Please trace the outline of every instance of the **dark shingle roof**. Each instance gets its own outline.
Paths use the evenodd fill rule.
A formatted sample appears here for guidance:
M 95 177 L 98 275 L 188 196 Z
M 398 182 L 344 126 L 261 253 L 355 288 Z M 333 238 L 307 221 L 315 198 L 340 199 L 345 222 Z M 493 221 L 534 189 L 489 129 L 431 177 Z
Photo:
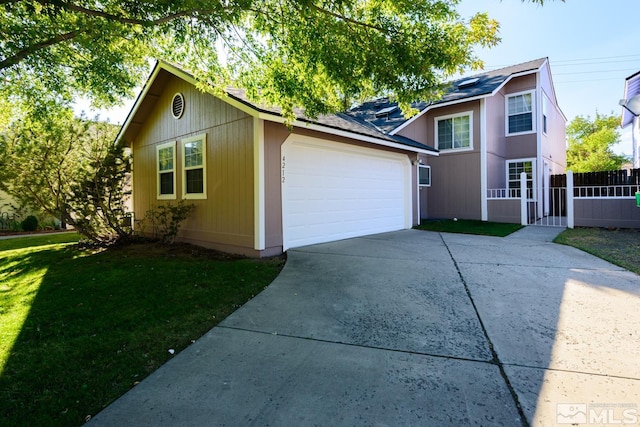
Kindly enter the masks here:
M 503 84 L 511 75 L 537 70 L 545 63 L 546 57 L 532 61 L 457 79 L 448 86 L 445 93 L 440 99 L 430 102 L 414 102 L 411 107 L 421 111 L 430 106 L 491 94 Z M 387 97 L 371 101 L 366 102 L 348 112 L 347 115 L 361 122 L 365 122 L 388 134 L 408 120 L 399 109 L 376 118 L 376 113 L 398 104 L 390 101 Z M 457 87 L 460 83 L 471 80 L 478 79 L 474 84 L 462 87 Z
M 421 149 L 436 152 L 436 149 L 405 137 L 390 135 L 382 131 L 369 123 L 365 121 L 354 120 L 352 116 L 348 114 L 341 113 L 325 115 L 321 115 L 314 119 L 305 116 L 302 110 L 296 109 L 294 112 L 298 120 L 306 123 L 315 124 L 360 135 Z M 226 91 L 228 96 L 260 112 L 278 115 L 281 115 L 281 109 L 277 107 L 269 107 L 256 104 L 248 100 L 243 89 L 229 88 Z

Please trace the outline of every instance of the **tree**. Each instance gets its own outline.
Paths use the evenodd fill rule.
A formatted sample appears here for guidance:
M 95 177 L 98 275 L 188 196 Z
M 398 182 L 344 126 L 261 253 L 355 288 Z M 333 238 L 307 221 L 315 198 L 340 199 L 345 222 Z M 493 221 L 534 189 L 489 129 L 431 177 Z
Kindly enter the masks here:
M 567 151 L 567 169 L 577 172 L 591 172 L 613 170 L 619 170 L 627 160 L 625 156 L 616 155 L 612 150 L 612 146 L 620 141 L 620 134 L 618 130 L 620 122 L 620 117 L 613 115 L 602 115 L 597 112 L 594 120 L 589 117 L 577 116 L 568 124 L 567 131 L 568 146 Z
M 96 105 L 110 105 L 129 95 L 147 71 L 149 57 L 180 63 L 194 73 L 202 86 L 220 90 L 231 82 L 246 89 L 254 99 L 282 106 L 285 114 L 291 116 L 294 106 L 304 107 L 309 116 L 345 109 L 352 101 L 378 94 L 394 95 L 406 111 L 411 100 L 432 98 L 437 95 L 444 79 L 467 68 L 478 68 L 482 64 L 473 53 L 474 46 L 494 46 L 498 41 L 498 23 L 482 13 L 465 20 L 456 11 L 458 0 L 151 0 L 5 0 L 0 3 L 0 91 L 3 99 L 17 96 L 35 101 L 44 93 L 53 94 L 61 102 L 69 102 L 79 95 L 88 95 Z M 542 4 L 542 0 L 529 1 Z
M 7 127 L 0 138 L 0 188 L 10 194 L 21 203 L 47 213 L 74 227 L 86 237 L 95 242 L 104 243 L 118 240 L 129 235 L 131 229 L 122 225 L 125 213 L 124 204 L 124 184 L 130 170 L 130 160 L 121 146 L 113 143 L 118 127 L 102 122 L 75 118 L 71 109 L 54 104 L 48 106 L 46 114 L 30 111 Z

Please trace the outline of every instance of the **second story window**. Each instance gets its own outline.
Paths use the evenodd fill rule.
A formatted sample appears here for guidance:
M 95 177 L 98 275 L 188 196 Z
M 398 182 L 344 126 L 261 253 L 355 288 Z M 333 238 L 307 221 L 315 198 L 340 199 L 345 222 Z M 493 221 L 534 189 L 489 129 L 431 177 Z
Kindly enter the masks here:
M 532 92 L 527 92 L 508 96 L 506 100 L 507 106 L 507 135 L 532 132 L 534 130 L 533 99 Z
M 471 126 L 472 128 L 472 112 L 466 112 L 448 116 L 436 117 L 435 138 L 438 150 L 468 150 L 473 148 Z

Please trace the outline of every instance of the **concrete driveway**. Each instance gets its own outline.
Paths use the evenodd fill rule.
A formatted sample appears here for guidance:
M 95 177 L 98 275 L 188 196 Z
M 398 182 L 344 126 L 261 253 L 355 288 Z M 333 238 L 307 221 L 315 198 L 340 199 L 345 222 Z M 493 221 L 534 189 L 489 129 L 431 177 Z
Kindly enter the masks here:
M 580 251 L 548 242 L 544 230 L 529 228 L 508 238 L 500 238 L 434 233 L 412 230 L 371 236 L 289 250 L 288 261 L 280 276 L 256 297 L 90 421 L 95 426 L 147 425 L 216 426 L 327 426 L 476 425 L 535 426 L 607 424 L 640 425 L 640 277 Z

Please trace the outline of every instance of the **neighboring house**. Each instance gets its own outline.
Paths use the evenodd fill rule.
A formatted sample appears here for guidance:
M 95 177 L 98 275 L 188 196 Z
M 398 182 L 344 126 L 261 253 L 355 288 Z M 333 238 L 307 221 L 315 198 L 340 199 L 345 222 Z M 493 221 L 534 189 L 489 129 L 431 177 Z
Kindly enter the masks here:
M 140 220 L 151 207 L 187 198 L 197 206 L 178 236 L 182 240 L 207 247 L 254 256 L 270 256 L 294 247 L 383 232 L 410 228 L 424 218 L 464 218 L 488 220 L 506 219 L 499 210 L 487 208 L 491 190 L 501 188 L 506 196 L 516 196 L 521 171 L 528 172 L 532 196 L 541 198 L 548 174 L 565 172 L 565 118 L 558 108 L 547 59 L 534 61 L 456 81 L 439 102 L 414 104 L 420 113 L 407 120 L 395 104 L 385 99 L 369 102 L 347 112 L 310 119 L 301 114 L 289 128 L 277 109 L 251 104 L 240 90 L 229 90 L 223 98 L 196 90 L 194 77 L 176 66 L 158 62 L 118 136 L 129 144 L 133 153 L 133 212 Z
M 622 115 L 622 127 L 632 126 L 631 135 L 632 133 L 632 160 L 633 168 L 640 168 L 640 120 L 638 116 L 640 115 L 640 71 L 625 79 L 625 85 L 624 98 L 620 103 L 623 108 Z
M 416 103 L 419 114 L 407 120 L 395 106 L 384 99 L 367 103 L 353 110 L 349 114 L 373 124 L 387 134 L 405 137 L 438 148 L 440 156 L 436 157 L 420 156 L 423 181 L 419 193 L 421 218 L 459 218 L 505 222 L 520 222 L 519 212 L 509 212 L 508 205 L 489 202 L 493 199 L 519 198 L 520 174 L 526 171 L 531 200 L 538 200 L 538 218 L 548 213 L 548 191 L 550 175 L 564 173 L 566 165 L 565 117 L 558 106 L 548 60 L 544 58 L 463 78 L 453 82 L 440 100 L 430 103 Z

